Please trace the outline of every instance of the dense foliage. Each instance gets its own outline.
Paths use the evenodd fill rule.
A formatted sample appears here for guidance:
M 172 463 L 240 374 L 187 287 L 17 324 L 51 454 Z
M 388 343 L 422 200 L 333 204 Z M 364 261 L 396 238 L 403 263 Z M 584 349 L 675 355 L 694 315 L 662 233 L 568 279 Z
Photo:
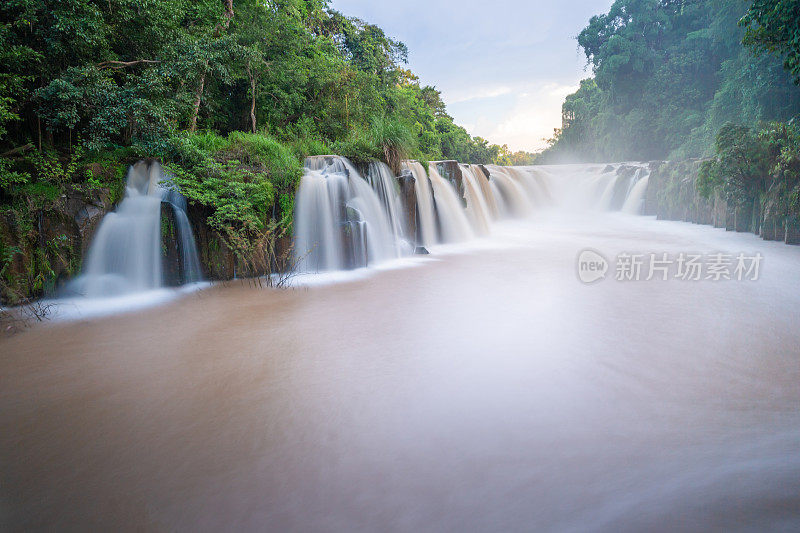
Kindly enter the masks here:
M 577 92 L 569 96 L 563 106 L 563 124 L 539 161 L 652 159 L 694 157 L 712 154 L 716 133 L 728 122 L 750 125 L 769 120 L 789 120 L 800 112 L 800 89 L 791 82 L 797 75 L 798 40 L 800 36 L 800 3 L 796 0 L 616 0 L 607 13 L 593 17 L 578 39 L 595 76 L 583 81 Z M 756 48 L 742 45 L 742 38 Z M 758 53 L 772 50 L 779 54 Z M 783 63 L 793 71 L 785 72 Z
M 8 300 L 11 288 L 21 294 L 42 293 L 59 275 L 72 276 L 80 264 L 81 242 L 48 253 L 41 244 L 57 231 L 41 221 L 68 217 L 64 211 L 73 199 L 107 209 L 120 199 L 125 167 L 141 157 L 160 158 L 191 203 L 203 207 L 209 225 L 240 258 L 251 254 L 254 241 L 285 232 L 290 224 L 294 190 L 300 176 L 303 156 L 335 152 L 358 159 L 379 158 L 396 167 L 401 158 L 446 159 L 485 163 L 504 160 L 508 150 L 469 135 L 447 113 L 438 89 L 420 84 L 418 78 L 403 68 L 408 49 L 376 26 L 331 10 L 326 0 L 9 0 L 0 4 L 0 285 L 0 297 Z
M 386 36 L 380 28 L 329 9 L 327 0 L 212 0 L 151 0 L 145 3 L 128 0 L 68 0 L 50 3 L 42 0 L 9 0 L 0 7 L 3 67 L 0 100 L 0 142 L 8 148 L 28 142 L 68 148 L 79 141 L 92 151 L 132 145 L 140 152 L 157 153 L 176 132 L 206 130 L 225 135 L 234 130 L 272 135 L 282 142 L 311 137 L 328 145 L 357 135 L 371 128 L 376 120 L 396 122 L 414 133 L 405 149 L 412 155 L 490 162 L 500 151 L 453 124 L 436 88 L 420 86 L 416 77 L 400 67 L 408 55 L 405 45 Z
M 800 135 L 796 124 L 768 123 L 758 131 L 746 126 L 729 123 L 720 129 L 714 144 L 715 156 L 702 162 L 697 183 L 698 193 L 707 199 L 716 194 L 727 199 L 732 206 L 752 210 L 754 223 L 750 229 L 757 232 L 759 222 L 767 218 L 797 217 L 800 213 Z
M 784 67 L 794 76 L 796 82 L 800 82 L 800 0 L 755 0 L 746 14 L 739 23 L 747 28 L 743 42 L 759 52 L 765 51 L 785 55 Z

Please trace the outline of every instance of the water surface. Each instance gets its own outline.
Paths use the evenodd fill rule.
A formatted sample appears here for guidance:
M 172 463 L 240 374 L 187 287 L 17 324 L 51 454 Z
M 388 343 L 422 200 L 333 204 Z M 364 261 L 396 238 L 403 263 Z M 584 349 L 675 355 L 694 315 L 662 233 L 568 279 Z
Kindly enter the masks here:
M 0 343 L 0 528 L 18 530 L 49 527 L 164 530 L 387 531 L 485 531 L 798 530 L 800 520 L 800 249 L 710 228 L 622 215 L 539 214 L 531 220 L 495 227 L 492 239 L 438 249 L 409 268 L 388 269 L 333 284 L 274 291 L 232 285 L 193 293 L 167 305 L 130 314 L 36 328 Z M 763 253 L 761 279 L 755 282 L 603 281 L 587 286 L 578 281 L 574 264 L 579 251 L 589 246 L 610 258 L 623 251 Z

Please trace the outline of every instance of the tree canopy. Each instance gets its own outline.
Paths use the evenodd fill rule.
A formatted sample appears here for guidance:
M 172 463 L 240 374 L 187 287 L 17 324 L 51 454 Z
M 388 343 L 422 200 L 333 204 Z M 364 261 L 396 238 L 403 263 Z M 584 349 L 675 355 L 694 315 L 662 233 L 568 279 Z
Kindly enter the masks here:
M 800 34 L 798 1 L 788 1 L 701 0 L 616 0 L 607 13 L 593 17 L 577 38 L 595 77 L 582 82 L 577 92 L 567 97 L 563 107 L 563 124 L 540 161 L 652 159 L 694 157 L 712 152 L 715 134 L 726 122 L 756 123 L 763 120 L 788 120 L 800 112 L 800 89 L 794 85 L 792 75 L 783 69 L 783 53 L 787 68 L 791 67 Z M 761 49 L 779 53 L 775 55 L 753 53 Z M 742 46 L 742 39 L 752 47 Z
M 376 120 L 396 121 L 414 132 L 415 145 L 406 148 L 410 155 L 490 162 L 501 150 L 472 138 L 447 115 L 438 89 L 422 85 L 403 67 L 409 52 L 404 44 L 386 35 L 382 28 L 331 9 L 327 0 L 61 0 L 10 0 L 0 5 L 0 58 L 0 145 L 8 149 L 28 142 L 67 149 L 79 139 L 92 151 L 132 146 L 149 155 L 160 155 L 170 137 L 183 131 L 208 130 L 225 135 L 233 131 L 261 132 L 285 140 L 313 137 L 326 144 L 342 141 L 371 127 Z

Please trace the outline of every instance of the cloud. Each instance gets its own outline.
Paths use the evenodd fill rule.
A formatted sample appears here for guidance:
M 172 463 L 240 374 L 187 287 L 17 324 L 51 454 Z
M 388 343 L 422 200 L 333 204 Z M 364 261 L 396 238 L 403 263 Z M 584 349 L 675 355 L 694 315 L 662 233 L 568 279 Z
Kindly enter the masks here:
M 561 127 L 561 106 L 566 96 L 577 90 L 578 85 L 564 85 L 556 83 L 547 83 L 538 88 L 533 88 L 517 95 L 517 104 L 510 113 L 500 119 L 492 129 L 486 133 L 485 137 L 498 144 L 508 144 L 512 150 L 537 150 L 546 147 L 545 139 L 552 136 L 554 128 Z
M 480 88 L 474 87 L 467 87 L 460 91 L 449 92 L 445 97 L 447 102 L 452 105 L 479 99 L 495 98 L 513 93 L 513 88 L 506 86 L 496 86 L 494 87 L 484 87 Z
M 332 6 L 347 15 L 356 16 L 382 27 L 387 34 L 406 43 L 409 48 L 409 67 L 419 76 L 422 83 L 436 86 L 441 91 L 449 112 L 460 125 L 470 124 L 468 131 L 498 144 L 506 144 L 515 149 L 536 149 L 544 146 L 542 138 L 552 136 L 552 129 L 561 126 L 561 106 L 564 96 L 575 90 L 580 79 L 588 77 L 584 70 L 585 58 L 578 48 L 575 37 L 594 15 L 607 11 L 613 0 L 499 0 L 472 3 L 461 0 L 407 0 L 400 2 L 387 2 L 372 0 L 332 0 Z
M 476 89 L 474 94 L 484 96 L 456 101 L 448 107 L 450 113 L 458 123 L 464 126 L 471 135 L 485 138 L 496 144 L 507 144 L 513 151 L 520 150 L 533 151 L 546 147 L 545 139 L 552 137 L 553 129 L 561 126 L 561 106 L 566 96 L 576 91 L 579 84 L 568 84 L 543 80 L 538 82 L 510 87 L 492 92 L 491 88 Z

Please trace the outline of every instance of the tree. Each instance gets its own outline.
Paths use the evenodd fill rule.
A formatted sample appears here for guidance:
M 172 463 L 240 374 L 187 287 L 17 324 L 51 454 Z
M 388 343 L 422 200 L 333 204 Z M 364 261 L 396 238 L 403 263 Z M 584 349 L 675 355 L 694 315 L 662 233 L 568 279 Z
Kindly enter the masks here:
M 755 0 L 739 23 L 746 29 L 743 43 L 751 47 L 757 53 L 764 51 L 784 56 L 784 68 L 793 75 L 796 84 L 800 84 L 800 0 Z
M 764 120 L 788 120 L 800 111 L 800 92 L 783 71 L 777 58 L 765 55 L 754 58 L 750 50 L 740 45 L 746 30 L 737 25 L 752 3 L 744 0 L 616 0 L 607 13 L 593 17 L 577 38 L 595 75 L 592 81 L 582 82 L 578 91 L 566 99 L 563 109 L 563 126 L 541 158 L 541 162 L 575 158 L 589 161 L 696 157 L 711 154 L 717 131 L 727 122 L 733 120 L 752 123 Z M 780 3 L 787 12 L 779 22 L 786 31 L 792 32 L 787 13 L 793 4 L 796 17 L 798 0 Z

